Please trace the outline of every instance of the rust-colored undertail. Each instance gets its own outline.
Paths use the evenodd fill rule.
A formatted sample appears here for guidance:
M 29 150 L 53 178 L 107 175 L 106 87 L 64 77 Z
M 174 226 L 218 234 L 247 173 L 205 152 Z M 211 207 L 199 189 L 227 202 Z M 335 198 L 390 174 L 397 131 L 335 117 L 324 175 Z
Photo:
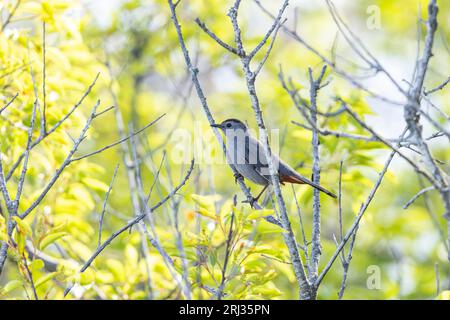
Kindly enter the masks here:
M 280 178 L 280 182 L 285 182 L 297 184 L 307 184 L 315 188 L 331 197 L 336 198 L 338 197 L 333 193 L 305 178 L 291 175 L 289 176 L 281 176 Z

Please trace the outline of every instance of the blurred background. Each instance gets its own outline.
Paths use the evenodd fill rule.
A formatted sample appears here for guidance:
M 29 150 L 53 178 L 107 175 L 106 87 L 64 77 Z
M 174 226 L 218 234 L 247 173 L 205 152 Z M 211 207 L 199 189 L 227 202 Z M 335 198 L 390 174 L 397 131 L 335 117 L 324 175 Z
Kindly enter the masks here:
M 68 283 L 76 283 L 69 297 L 81 299 L 181 299 L 185 296 L 176 281 L 187 268 L 193 299 L 211 299 L 221 277 L 230 208 L 236 193 L 238 201 L 236 208 L 244 217 L 250 210 L 227 165 L 202 160 L 223 152 L 209 127 L 187 71 L 167 2 L 162 0 L 24 1 L 2 0 L 0 7 L 3 24 L 15 12 L 0 33 L 0 105 L 4 105 L 17 91 L 21 94 L 0 120 L 1 145 L 6 171 L 26 145 L 26 130 L 35 97 L 29 67 L 33 67 L 38 88 L 43 84 L 43 20 L 46 28 L 46 77 L 48 121 L 54 123 L 77 103 L 100 72 L 99 77 L 92 90 L 70 119 L 34 152 L 21 206 L 29 205 L 63 160 L 96 100 L 101 99 L 101 111 L 112 105 L 116 108 L 95 121 L 79 151 L 86 154 L 120 139 L 122 129 L 126 134 L 136 131 L 163 114 L 164 118 L 133 138 L 137 141 L 136 160 L 143 191 L 153 190 L 149 202 L 154 205 L 183 178 L 193 156 L 197 164 L 187 184 L 174 200 L 154 211 L 154 224 L 160 243 L 173 260 L 177 276 L 172 274 L 161 256 L 136 227 L 115 239 L 83 274 L 76 273 L 96 249 L 103 203 L 117 164 L 119 170 L 104 214 L 103 240 L 128 222 L 136 213 L 139 190 L 130 188 L 129 164 L 137 166 L 128 147 L 118 146 L 69 166 L 46 198 L 26 220 L 33 231 L 26 238 L 58 264 L 53 271 L 37 258 L 29 257 L 39 297 L 50 299 L 62 298 Z M 405 210 L 404 205 L 426 185 L 403 159 L 396 158 L 360 225 L 349 270 L 344 299 L 434 299 L 449 289 L 450 277 L 446 225 L 438 193 L 428 192 Z M 239 60 L 207 36 L 193 20 L 198 17 L 225 42 L 233 44 L 233 31 L 227 13 L 233 1 L 181 0 L 177 11 L 189 52 L 199 71 L 200 82 L 216 121 L 237 117 L 257 129 Z M 258 94 L 268 128 L 279 130 L 280 156 L 306 177 L 312 176 L 311 132 L 291 122 L 305 122 L 279 80 L 280 69 L 298 87 L 300 95 L 309 97 L 308 67 L 317 75 L 325 63 L 315 54 L 280 29 L 272 51 L 256 83 Z M 423 40 L 428 1 L 387 0 L 336 1 L 335 6 L 348 25 L 397 81 L 406 89 L 413 74 L 418 52 L 418 35 Z M 279 230 L 257 220 L 249 226 L 243 222 L 225 291 L 230 299 L 297 299 L 298 292 L 288 253 Z M 344 232 L 350 227 L 362 203 L 368 195 L 390 151 L 380 143 L 324 136 L 320 138 L 321 184 L 336 192 L 338 188 L 340 162 L 343 162 L 342 191 Z M 287 28 L 295 30 L 313 47 L 373 91 L 395 101 L 404 99 L 392 83 L 366 66 L 340 35 L 325 1 L 292 0 L 286 10 Z M 347 98 L 368 124 L 388 138 L 397 138 L 404 127 L 403 108 L 371 97 L 329 69 L 326 76 L 331 83 L 320 91 L 317 104 L 322 112 L 340 108 L 333 96 Z M 434 88 L 448 78 L 450 71 L 450 2 L 439 1 L 438 30 L 425 88 Z M 300 205 L 307 240 L 312 238 L 312 189 L 302 186 L 285 186 L 283 191 L 294 231 L 299 241 L 302 237 L 296 202 Z M 250 49 L 259 42 L 273 22 L 253 1 L 244 0 L 241 6 L 239 17 L 245 43 Z M 0 298 L 28 298 L 31 286 L 17 257 L 11 256 L 0 278 Z M 334 236 L 339 237 L 339 219 L 337 202 L 322 196 L 322 269 L 336 248 Z M 318 299 L 336 299 L 342 280 L 342 266 L 338 259 L 319 289 Z M 439 137 L 429 143 L 444 172 L 448 173 L 449 145 L 446 137 Z M 361 134 L 365 132 L 347 117 L 335 117 L 323 124 L 333 130 Z M 450 101 L 447 86 L 429 98 L 445 112 L 450 112 Z M 260 3 L 275 15 L 282 2 L 265 0 Z M 187 265 L 183 267 L 183 257 L 177 249 L 177 233 L 182 236 Z M 440 124 L 448 129 L 448 117 L 435 114 Z M 424 136 L 433 135 L 433 127 L 425 124 Z M 259 191 L 259 186 L 249 184 L 253 192 Z

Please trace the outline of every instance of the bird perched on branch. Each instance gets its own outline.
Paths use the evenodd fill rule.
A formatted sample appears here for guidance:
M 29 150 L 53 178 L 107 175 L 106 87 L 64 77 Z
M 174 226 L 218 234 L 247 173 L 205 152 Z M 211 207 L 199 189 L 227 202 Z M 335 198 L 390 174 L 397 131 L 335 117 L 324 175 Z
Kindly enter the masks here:
M 210 125 L 216 127 L 222 130 L 226 137 L 227 161 L 234 165 L 239 174 L 251 181 L 264 187 L 254 201 L 257 201 L 266 189 L 271 183 L 271 179 L 266 156 L 261 142 L 254 138 L 250 133 L 247 126 L 241 121 L 236 119 L 227 119 L 221 123 Z M 294 169 L 284 162 L 276 155 L 272 153 L 272 161 L 278 173 L 280 182 L 283 186 L 285 183 L 302 184 L 307 184 L 336 199 L 336 194 L 329 191 L 299 174 Z

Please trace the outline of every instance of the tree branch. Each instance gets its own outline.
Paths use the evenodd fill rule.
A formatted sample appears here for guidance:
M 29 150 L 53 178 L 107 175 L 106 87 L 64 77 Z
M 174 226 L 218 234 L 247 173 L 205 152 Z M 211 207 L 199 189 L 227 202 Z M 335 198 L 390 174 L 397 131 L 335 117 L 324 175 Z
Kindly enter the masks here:
M 156 204 L 149 209 L 149 211 L 143 213 L 134 218 L 134 219 L 120 229 L 114 233 L 100 245 L 92 255 L 85 263 L 81 268 L 79 272 L 80 273 L 84 272 L 94 261 L 105 248 L 118 236 L 138 223 L 142 220 L 147 216 L 148 212 L 152 212 L 157 209 L 161 206 L 171 198 L 185 185 L 191 174 L 193 170 L 194 166 L 194 159 L 193 159 L 187 172 L 185 176 L 179 184 L 164 198 Z M 65 297 L 70 292 L 73 287 L 73 283 L 65 290 L 64 295 Z
M 176 6 L 172 0 L 167 0 L 171 11 L 171 18 L 177 33 L 178 39 L 186 64 L 188 70 L 191 76 L 191 79 L 194 84 L 195 89 L 203 110 L 210 125 L 215 124 L 215 121 L 212 114 L 200 84 L 198 77 L 199 69 L 193 66 L 188 50 L 186 46 L 176 12 Z M 253 200 L 254 198 L 245 183 L 242 177 L 241 178 L 233 164 L 229 164 L 234 176 L 239 178 L 236 180 L 247 199 L 248 203 L 256 209 L 261 209 L 261 206 Z M 227 150 L 221 135 L 217 128 L 213 128 L 214 134 L 220 145 L 221 145 L 225 155 L 227 154 Z M 272 217 L 264 218 L 269 222 L 279 225 L 276 219 Z M 245 55 L 241 47 L 238 46 L 237 49 L 240 56 Z M 236 3 L 239 4 L 240 0 Z

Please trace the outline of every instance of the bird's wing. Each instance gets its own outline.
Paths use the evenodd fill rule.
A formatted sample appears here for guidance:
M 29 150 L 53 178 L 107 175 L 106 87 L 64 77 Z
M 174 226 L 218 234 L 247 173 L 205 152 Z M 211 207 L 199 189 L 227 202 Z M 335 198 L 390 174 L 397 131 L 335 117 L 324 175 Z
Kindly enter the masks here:
M 246 140 L 245 147 L 245 157 L 246 163 L 252 165 L 256 172 L 264 179 L 269 183 L 270 181 L 270 175 L 265 174 L 265 170 L 268 171 L 266 158 L 264 152 L 263 146 L 260 142 L 250 135 L 248 135 Z
M 262 143 L 253 137 L 249 135 L 245 143 L 245 163 L 253 165 L 256 172 L 270 184 L 270 172 L 268 167 L 267 160 Z M 307 184 L 334 198 L 338 198 L 335 194 L 331 192 L 319 185 L 302 176 L 287 164 L 280 159 L 276 154 L 272 154 L 272 160 L 274 165 L 278 168 L 279 177 L 281 183 L 286 182 L 300 184 Z

